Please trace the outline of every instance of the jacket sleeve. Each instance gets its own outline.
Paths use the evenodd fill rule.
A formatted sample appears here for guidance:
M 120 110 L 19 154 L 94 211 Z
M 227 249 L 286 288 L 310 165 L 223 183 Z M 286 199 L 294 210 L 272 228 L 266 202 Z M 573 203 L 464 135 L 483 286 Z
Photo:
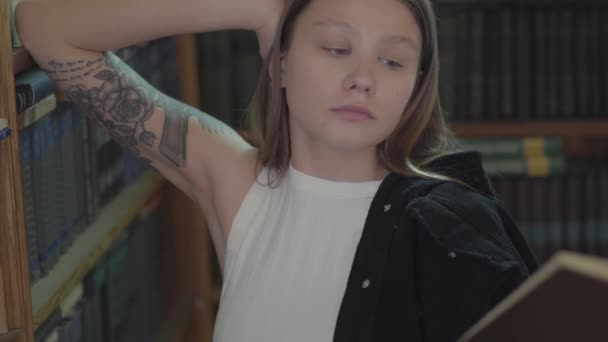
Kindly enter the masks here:
M 494 201 L 477 193 L 460 191 L 448 193 L 435 192 L 431 195 L 417 200 L 409 208 L 416 219 L 417 243 L 419 247 L 419 282 L 421 310 L 424 320 L 424 341 L 454 341 L 525 280 L 529 274 L 528 268 L 516 250 L 506 231 Z

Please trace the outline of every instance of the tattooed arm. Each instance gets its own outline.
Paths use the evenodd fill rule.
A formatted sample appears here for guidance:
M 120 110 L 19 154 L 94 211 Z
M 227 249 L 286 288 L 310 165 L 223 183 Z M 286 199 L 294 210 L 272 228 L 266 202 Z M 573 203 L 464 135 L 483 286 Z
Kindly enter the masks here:
M 208 173 L 203 167 L 203 158 L 222 159 L 206 152 L 207 148 L 222 149 L 221 144 L 229 144 L 237 150 L 245 151 L 251 148 L 231 128 L 210 116 L 163 94 L 151 86 L 111 52 L 91 53 L 91 57 L 72 60 L 52 59 L 41 66 L 56 82 L 78 109 L 105 129 L 115 141 L 132 150 L 141 158 L 146 160 L 186 192 L 190 192 L 193 188 L 187 178 L 197 174 L 197 186 L 206 185 L 200 177 Z M 190 131 L 196 135 L 188 139 L 189 118 L 194 119 Z M 188 143 L 200 146 L 200 149 L 189 151 Z
M 208 189 L 212 183 L 222 179 L 212 179 L 213 168 L 224 169 L 219 172 L 223 177 L 227 166 L 236 167 L 224 159 L 243 154 L 252 149 L 234 131 L 212 117 L 165 95 L 152 87 L 113 54 L 106 51 L 173 34 L 238 28 L 269 32 L 268 22 L 276 22 L 282 0 L 50 0 L 23 0 L 16 9 L 17 29 L 24 45 L 39 65 L 84 113 L 104 127 L 114 139 L 138 153 L 182 189 L 192 192 L 192 185 Z M 194 178 L 199 184 L 191 184 Z

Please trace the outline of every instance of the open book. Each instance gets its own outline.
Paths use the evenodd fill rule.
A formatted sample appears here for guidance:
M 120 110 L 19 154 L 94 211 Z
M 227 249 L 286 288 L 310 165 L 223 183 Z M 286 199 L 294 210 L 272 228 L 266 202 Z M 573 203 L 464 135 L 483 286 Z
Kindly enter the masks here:
M 490 341 L 494 342 L 511 341 L 608 341 L 608 259 L 566 251 L 559 251 L 546 263 L 520 286 L 493 308 L 462 336 L 458 341 Z

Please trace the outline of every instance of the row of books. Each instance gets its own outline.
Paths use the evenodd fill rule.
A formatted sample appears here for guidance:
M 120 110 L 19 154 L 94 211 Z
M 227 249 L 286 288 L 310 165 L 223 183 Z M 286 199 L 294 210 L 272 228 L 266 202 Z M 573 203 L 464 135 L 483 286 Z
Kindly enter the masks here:
M 564 173 L 567 168 L 567 161 L 563 153 L 563 142 L 561 137 L 531 136 L 526 136 L 515 138 L 492 138 L 482 139 L 462 138 L 457 141 L 456 149 L 469 150 L 475 150 L 481 152 L 483 167 L 487 174 L 492 175 L 517 175 L 533 177 L 542 177 L 550 175 L 556 175 Z
M 67 102 L 60 102 L 54 110 L 19 132 L 21 166 L 23 183 L 23 192 L 28 250 L 32 280 L 45 275 L 53 266 L 75 237 L 94 221 L 100 209 L 128 183 L 125 174 L 129 175 L 131 181 L 140 175 L 145 167 L 128 151 L 108 139 L 101 129 L 89 122 Z
M 147 208 L 141 216 L 125 229 L 99 264 L 94 268 L 53 313 L 35 332 L 35 341 L 40 342 L 54 341 L 61 342 L 69 342 L 84 341 L 89 342 L 152 341 L 158 334 L 165 310 L 162 303 L 161 280 L 160 244 L 159 233 L 161 219 L 159 210 Z
M 97 214 L 123 187 L 139 177 L 147 166 L 130 152 L 111 139 L 104 130 L 89 120 L 70 103 L 57 101 L 54 84 L 45 73 L 38 69 L 31 69 L 16 76 L 16 86 L 21 164 L 28 249 L 31 277 L 33 281 L 49 272 L 63 252 L 72 242 L 75 236 L 95 220 Z M 125 60 L 132 68 L 160 90 L 178 98 L 176 49 L 175 38 L 166 38 L 136 47 L 130 47 L 116 51 L 117 55 Z
M 439 1 L 437 6 L 440 65 L 440 93 L 443 105 L 452 121 L 514 120 L 561 120 L 606 118 L 608 114 L 608 67 L 604 64 L 608 57 L 608 8 L 607 3 L 598 1 L 588 4 L 581 2 L 566 4 L 560 3 L 536 5 L 536 2 L 488 1 Z
M 544 177 L 510 176 L 493 176 L 492 180 L 496 190 L 498 198 L 511 213 L 527 238 L 533 250 L 542 263 L 558 250 L 564 249 L 608 257 L 608 161 L 570 160 L 567 170 L 564 174 Z

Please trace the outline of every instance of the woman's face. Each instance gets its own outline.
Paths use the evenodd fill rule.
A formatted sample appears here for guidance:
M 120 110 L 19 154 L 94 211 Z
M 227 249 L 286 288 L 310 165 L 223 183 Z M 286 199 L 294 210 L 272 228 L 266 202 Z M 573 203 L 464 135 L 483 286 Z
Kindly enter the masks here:
M 314 0 L 298 17 L 295 24 L 291 43 L 282 60 L 282 85 L 285 89 L 290 113 L 290 120 L 293 144 L 304 138 L 332 149 L 354 151 L 374 147 L 386 139 L 396 127 L 410 97 L 417 77 L 421 42 L 421 34 L 413 16 L 402 0 Z

